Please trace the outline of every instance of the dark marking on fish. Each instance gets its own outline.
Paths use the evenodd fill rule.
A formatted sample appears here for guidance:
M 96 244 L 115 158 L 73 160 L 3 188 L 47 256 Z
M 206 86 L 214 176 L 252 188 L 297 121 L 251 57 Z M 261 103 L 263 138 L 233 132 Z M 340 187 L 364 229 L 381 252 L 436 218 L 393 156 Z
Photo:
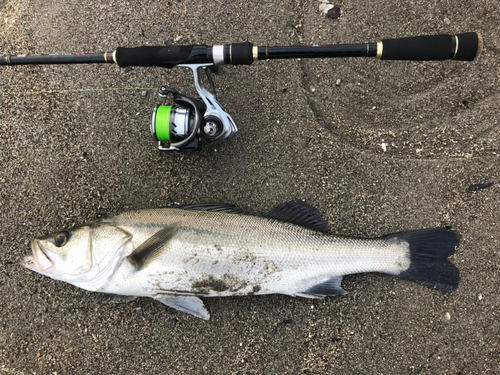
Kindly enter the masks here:
M 253 286 L 252 290 L 249 294 L 249 295 L 253 295 L 257 293 L 261 290 L 261 287 L 258 285 L 254 285 L 256 286 Z
M 200 281 L 198 281 L 192 284 L 192 288 L 198 292 L 202 293 L 207 294 L 211 291 L 221 292 L 229 290 L 230 286 L 224 281 L 220 279 L 216 279 L 211 275 L 206 278 Z
M 232 292 L 236 292 L 247 287 L 248 285 L 247 281 L 240 280 L 236 275 L 225 274 L 221 279 L 217 279 L 212 275 L 207 275 L 201 280 L 197 281 L 192 284 L 192 288 L 195 292 L 203 294 L 208 294 L 211 292 L 215 292 L 219 293 L 228 291 Z
M 484 189 L 490 188 L 494 184 L 493 182 L 489 182 L 489 183 L 472 184 L 468 187 L 467 192 L 470 193 Z
M 253 268 L 257 259 L 256 255 L 248 250 L 244 249 L 240 249 L 240 251 L 234 255 L 234 263 L 240 264 L 243 263 L 251 263 Z

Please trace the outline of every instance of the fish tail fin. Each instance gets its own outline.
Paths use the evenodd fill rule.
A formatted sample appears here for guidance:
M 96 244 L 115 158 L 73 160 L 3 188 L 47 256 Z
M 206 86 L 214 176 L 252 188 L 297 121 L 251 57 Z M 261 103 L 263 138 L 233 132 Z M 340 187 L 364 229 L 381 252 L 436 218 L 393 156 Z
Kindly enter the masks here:
M 406 270 L 394 275 L 395 276 L 429 285 L 443 291 L 452 291 L 457 289 L 460 277 L 458 268 L 448 261 L 447 257 L 451 256 L 459 245 L 461 236 L 458 232 L 452 231 L 445 228 L 434 228 L 423 230 L 399 233 L 384 237 L 387 240 L 396 240 L 402 242 L 407 242 L 410 253 L 410 265 Z

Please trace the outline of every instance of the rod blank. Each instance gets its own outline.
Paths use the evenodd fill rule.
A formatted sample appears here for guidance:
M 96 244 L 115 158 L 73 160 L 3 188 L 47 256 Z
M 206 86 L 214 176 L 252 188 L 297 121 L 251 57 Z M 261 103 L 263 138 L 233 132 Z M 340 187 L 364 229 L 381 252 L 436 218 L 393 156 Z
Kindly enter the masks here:
M 63 54 L 53 54 L 31 55 L 1 56 L 0 59 L 0 65 L 25 65 L 36 64 L 34 65 L 43 64 L 77 64 L 100 63 L 114 63 L 113 58 L 113 53 L 108 52 L 106 53 L 91 53 L 87 54 L 83 53 Z

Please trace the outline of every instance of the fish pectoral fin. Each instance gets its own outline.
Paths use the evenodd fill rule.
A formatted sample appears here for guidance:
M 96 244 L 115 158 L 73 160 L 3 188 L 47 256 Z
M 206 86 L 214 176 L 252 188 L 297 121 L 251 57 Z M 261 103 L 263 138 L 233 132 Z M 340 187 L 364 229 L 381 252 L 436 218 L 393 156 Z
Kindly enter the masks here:
M 162 294 L 152 297 L 156 300 L 168 306 L 173 308 L 190 314 L 205 320 L 209 320 L 210 316 L 204 305 L 202 300 L 197 297 L 193 296 L 189 296 L 169 295 Z
M 317 297 L 322 298 L 322 297 L 338 295 L 343 295 L 347 294 L 341 287 L 342 276 L 338 276 L 340 277 L 335 277 L 328 280 L 324 282 L 314 286 L 310 288 L 303 293 L 297 293 L 296 296 L 305 296 L 305 295 Z M 308 298 L 313 298 L 311 297 L 305 297 Z
M 330 228 L 327 222 L 315 208 L 302 200 L 294 200 L 281 205 L 264 214 L 264 217 L 287 222 L 302 226 L 309 229 L 324 232 L 328 232 Z
M 180 226 L 180 223 L 174 223 L 156 233 L 142 244 L 130 254 L 127 258 L 137 271 L 141 269 L 158 255 L 165 246 L 174 236 L 177 232 Z

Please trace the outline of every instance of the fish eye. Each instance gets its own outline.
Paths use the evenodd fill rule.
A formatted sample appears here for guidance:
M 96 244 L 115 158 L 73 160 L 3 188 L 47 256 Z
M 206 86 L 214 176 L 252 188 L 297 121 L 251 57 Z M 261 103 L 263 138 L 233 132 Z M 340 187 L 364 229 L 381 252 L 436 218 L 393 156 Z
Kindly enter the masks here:
M 69 238 L 69 233 L 65 231 L 57 234 L 54 239 L 55 244 L 57 247 L 61 247 L 65 245 L 67 242 Z

